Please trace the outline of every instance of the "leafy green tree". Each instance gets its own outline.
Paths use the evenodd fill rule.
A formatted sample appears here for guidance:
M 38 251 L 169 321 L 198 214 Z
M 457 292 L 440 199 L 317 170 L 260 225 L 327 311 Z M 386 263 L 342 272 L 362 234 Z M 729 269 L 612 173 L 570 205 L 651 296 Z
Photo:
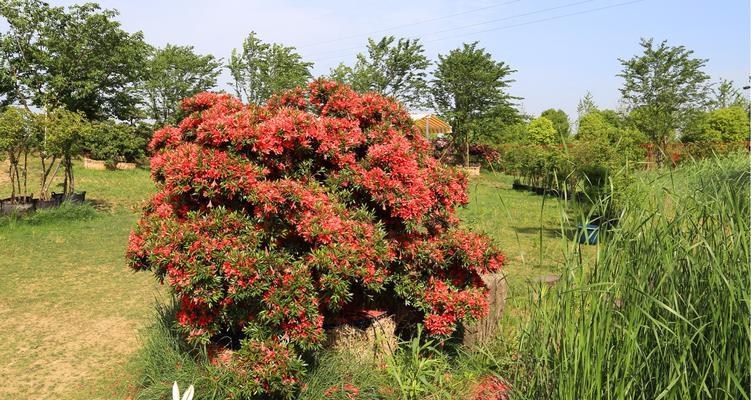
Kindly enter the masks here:
M 542 112 L 541 116 L 546 118 L 552 122 L 554 126 L 558 136 L 558 141 L 569 137 L 571 129 L 569 120 L 568 116 L 564 111 L 559 109 L 557 110 L 552 108 Z
M 560 141 L 560 137 L 552 121 L 544 116 L 531 120 L 527 128 L 528 141 L 532 144 L 543 145 L 549 145 L 554 144 Z
M 463 148 L 463 162 L 469 164 L 469 145 L 483 133 L 469 129 L 473 122 L 494 116 L 498 116 L 508 124 L 519 122 L 520 117 L 512 102 L 516 98 L 505 92 L 513 81 L 509 76 L 515 71 L 502 61 L 496 61 L 475 42 L 470 44 L 464 44 L 462 48 L 452 50 L 446 55 L 440 55 L 432 83 L 431 91 L 434 105 L 438 112 L 449 120 L 453 129 L 453 142 L 458 151 Z
M 117 162 L 123 161 L 130 162 L 135 162 L 145 156 L 144 152 L 147 142 L 146 138 L 138 134 L 136 126 L 110 121 L 105 121 L 100 123 L 92 124 L 89 134 L 85 137 L 84 149 L 92 158 L 100 160 L 105 160 L 109 167 L 115 166 Z
M 741 90 L 734 85 L 732 81 L 724 79 L 722 79 L 712 89 L 712 97 L 711 104 L 713 109 L 720 109 L 738 106 L 748 109 L 749 102 L 748 101 Z
M 90 123 L 81 112 L 73 112 L 60 108 L 49 111 L 43 121 L 46 146 L 49 152 L 59 158 L 64 171 L 64 179 L 63 188 L 66 195 L 74 193 L 75 189 L 75 181 L 73 171 L 73 159 L 80 155 L 85 145 L 85 140 L 88 135 L 91 128 Z
M 195 53 L 192 46 L 177 46 L 168 44 L 165 48 L 156 50 L 150 57 L 147 63 L 145 77 L 142 90 L 149 117 L 155 121 L 158 126 L 175 123 L 180 103 L 185 98 L 191 97 L 200 92 L 215 88 L 222 64 L 211 55 L 200 55 Z
M 578 120 L 590 113 L 598 110 L 598 108 L 594 101 L 593 97 L 591 92 L 587 91 L 584 96 L 579 102 L 577 106 L 577 110 Z
M 288 47 L 275 43 L 270 44 L 262 42 L 255 32 L 251 32 L 243 42 L 241 50 L 233 49 L 228 66 L 234 81 L 233 83 L 237 96 L 247 102 L 261 104 L 274 94 L 303 85 L 310 79 L 312 63 L 303 61 L 302 56 L 296 52 L 295 47 Z
M 602 113 L 595 111 L 597 112 L 591 112 L 585 115 L 580 119 L 576 138 L 581 141 L 605 140 L 610 142 L 610 138 L 616 128 L 606 120 Z
M 694 122 L 681 138 L 682 142 L 733 142 L 749 140 L 749 129 L 751 129 L 749 119 L 749 114 L 742 106 L 735 106 L 718 109 L 702 115 Z
M 702 70 L 708 60 L 693 58 L 693 52 L 682 46 L 669 46 L 666 41 L 656 45 L 652 39 L 642 39 L 641 44 L 644 53 L 627 60 L 620 59 L 623 69 L 619 76 L 624 79 L 624 85 L 620 90 L 622 97 L 632 112 L 632 117 L 639 130 L 647 134 L 652 142 L 664 147 L 670 141 L 674 139 L 675 133 L 685 127 L 693 113 L 706 107 L 708 100 L 708 75 Z
M 139 116 L 136 86 L 142 75 L 145 59 L 149 48 L 143 40 L 142 33 L 128 34 L 114 18 L 119 14 L 113 10 L 101 9 L 97 4 L 88 3 L 67 8 L 53 7 L 37 0 L 6 0 L 0 7 L 0 13 L 8 23 L 8 31 L 0 37 L 0 50 L 5 60 L 14 87 L 12 101 L 28 106 L 30 102 L 41 108 L 62 107 L 85 114 L 87 118 L 94 120 L 113 118 L 131 120 Z
M 35 146 L 34 121 L 34 114 L 24 108 L 16 107 L 9 107 L 0 114 L 0 151 L 9 162 L 9 168 L 8 170 L 11 187 L 11 198 L 14 202 L 19 195 L 24 197 L 28 195 L 27 185 L 28 177 L 28 158 Z
M 393 36 L 386 36 L 378 41 L 368 38 L 367 54 L 359 53 L 354 69 L 342 64 L 332 69 L 330 76 L 334 80 L 348 84 L 355 90 L 361 92 L 373 91 L 384 95 L 393 97 L 405 104 L 412 107 L 420 107 L 425 105 L 428 95 L 427 90 L 426 71 L 430 64 L 423 47 L 418 38 L 413 40 L 402 38 L 397 39 Z

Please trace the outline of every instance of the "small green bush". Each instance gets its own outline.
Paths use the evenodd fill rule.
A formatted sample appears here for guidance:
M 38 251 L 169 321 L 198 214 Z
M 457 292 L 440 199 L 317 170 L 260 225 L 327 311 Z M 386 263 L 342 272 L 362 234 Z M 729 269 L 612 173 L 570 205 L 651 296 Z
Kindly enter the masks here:
M 145 155 L 145 151 L 149 134 L 142 131 L 147 128 L 108 121 L 94 125 L 92 129 L 86 138 L 85 146 L 85 150 L 92 158 L 100 160 L 105 160 L 109 166 L 114 166 L 118 161 L 133 162 L 139 162 Z
M 42 209 L 26 214 L 12 214 L 4 216 L 0 218 L 0 226 L 15 226 L 20 224 L 37 225 L 43 225 L 71 221 L 76 221 L 89 220 L 94 218 L 98 215 L 96 209 L 88 203 L 79 204 L 81 203 L 63 202 L 59 207 L 46 209 Z

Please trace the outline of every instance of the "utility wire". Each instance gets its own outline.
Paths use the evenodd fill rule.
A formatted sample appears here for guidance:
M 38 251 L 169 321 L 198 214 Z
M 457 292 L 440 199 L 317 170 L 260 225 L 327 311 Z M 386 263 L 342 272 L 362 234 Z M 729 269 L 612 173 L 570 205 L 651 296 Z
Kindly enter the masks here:
M 307 44 L 297 47 L 299 49 L 313 47 L 325 44 L 328 44 L 350 39 L 368 36 L 377 33 L 388 32 L 414 26 L 423 24 L 447 19 L 462 15 L 473 13 L 489 9 L 516 3 L 523 1 L 524 0 L 512 0 L 501 3 L 493 4 L 485 7 L 477 8 L 456 13 L 405 24 L 390 27 L 368 32 L 361 33 L 320 42 Z
M 623 2 L 601 7 L 550 17 L 529 21 L 522 23 L 515 24 L 462 34 L 422 41 L 422 43 L 428 43 L 468 36 L 481 34 L 496 31 L 514 28 L 529 25 L 581 15 L 618 7 L 624 6 L 645 1 L 647 0 L 633 0 L 631 1 Z M 323 58 L 313 59 L 313 60 L 318 62 L 341 58 L 342 55 Z M 352 48 L 336 50 L 337 51 L 344 51 L 363 48 L 361 46 Z M 431 32 L 426 35 L 432 34 Z
M 534 11 L 511 15 L 501 18 L 486 21 L 477 23 L 460 26 L 442 30 L 430 32 L 423 35 L 431 35 L 464 29 L 485 25 L 497 22 L 510 20 L 514 19 L 543 13 L 547 12 L 580 5 L 593 2 L 599 0 L 584 0 L 565 4 L 558 6 L 539 9 Z M 354 50 L 362 48 L 362 45 L 352 47 L 325 51 L 318 54 L 326 54 L 345 51 Z M 407 27 L 411 25 L 403 25 Z

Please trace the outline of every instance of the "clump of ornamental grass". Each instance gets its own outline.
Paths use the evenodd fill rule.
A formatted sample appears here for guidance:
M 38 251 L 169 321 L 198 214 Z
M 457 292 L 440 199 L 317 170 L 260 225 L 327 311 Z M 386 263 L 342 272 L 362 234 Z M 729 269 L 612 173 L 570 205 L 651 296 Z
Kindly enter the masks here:
M 544 399 L 625 398 L 650 399 L 686 399 L 691 398 L 748 399 L 751 372 L 750 323 L 751 288 L 749 284 L 749 178 L 747 154 L 720 161 L 707 161 L 656 177 L 650 175 L 646 186 L 654 196 L 642 196 L 629 202 L 619 224 L 600 233 L 601 244 L 594 265 L 583 265 L 575 254 L 568 259 L 563 283 L 544 295 L 537 293 L 529 322 L 520 338 L 519 351 L 521 357 L 514 386 L 516 398 Z
M 222 364 L 242 378 L 235 389 L 240 396 L 267 394 L 290 397 L 298 391 L 306 356 L 323 347 L 324 325 L 336 322 L 345 311 L 377 308 L 398 315 L 408 329 L 421 322 L 432 336 L 449 337 L 460 323 L 471 323 L 487 313 L 486 289 L 480 276 L 500 270 L 505 257 L 483 236 L 461 229 L 454 210 L 467 202 L 466 177 L 434 160 L 430 146 L 399 103 L 376 94 L 358 94 L 345 86 L 319 79 L 305 88 L 287 92 L 263 106 L 245 105 L 229 95 L 204 93 L 183 102 L 186 117 L 176 126 L 156 131 L 150 144 L 152 177 L 159 189 L 144 209 L 144 213 L 130 237 L 127 257 L 133 270 L 154 272 L 159 281 L 167 284 L 176 298 L 176 327 L 190 345 L 222 345 L 233 351 Z

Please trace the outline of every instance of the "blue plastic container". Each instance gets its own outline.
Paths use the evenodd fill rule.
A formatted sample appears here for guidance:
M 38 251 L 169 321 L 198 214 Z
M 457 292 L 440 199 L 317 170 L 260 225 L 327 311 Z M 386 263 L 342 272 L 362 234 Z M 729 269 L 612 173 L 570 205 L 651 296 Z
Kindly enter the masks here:
M 599 225 L 589 224 L 585 226 L 580 223 L 577 227 L 580 233 L 579 238 L 579 243 L 584 244 L 595 245 L 598 241 Z

